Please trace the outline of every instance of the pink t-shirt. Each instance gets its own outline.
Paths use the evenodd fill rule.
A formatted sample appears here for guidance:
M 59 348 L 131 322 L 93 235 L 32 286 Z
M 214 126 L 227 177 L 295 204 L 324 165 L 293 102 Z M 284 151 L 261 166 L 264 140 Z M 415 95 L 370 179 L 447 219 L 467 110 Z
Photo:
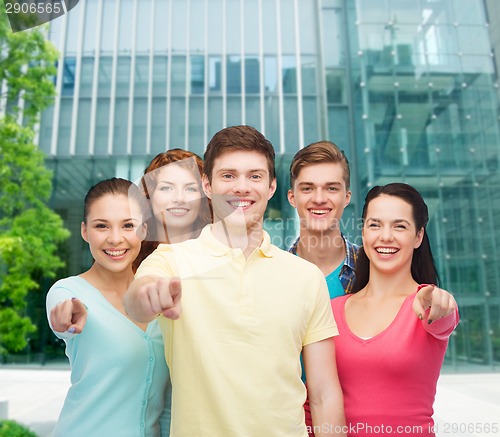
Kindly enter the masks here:
M 331 304 L 340 334 L 334 338 L 338 371 L 344 397 L 346 420 L 349 427 L 348 435 L 354 437 L 373 437 L 382 435 L 435 436 L 432 414 L 437 382 L 448 343 L 448 338 L 458 324 L 458 311 L 429 325 L 426 321 L 419 320 L 411 308 L 416 292 L 406 298 L 394 320 L 384 331 L 369 339 L 364 340 L 353 334 L 347 325 L 345 315 L 345 302 L 352 294 L 332 299 Z

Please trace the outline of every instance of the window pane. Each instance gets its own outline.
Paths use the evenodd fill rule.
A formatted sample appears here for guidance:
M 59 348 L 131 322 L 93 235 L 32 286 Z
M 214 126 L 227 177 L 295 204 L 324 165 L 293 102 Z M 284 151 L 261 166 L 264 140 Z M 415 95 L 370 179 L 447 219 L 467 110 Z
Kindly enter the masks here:
M 171 89 L 172 95 L 185 95 L 186 77 L 186 60 L 185 56 L 174 56 L 172 58 L 171 81 Z
M 238 56 L 228 56 L 227 61 L 226 67 L 227 76 L 226 74 L 227 88 L 227 94 L 241 94 L 242 90 L 241 75 L 241 58 Z
M 209 92 L 221 92 L 221 58 L 218 56 L 213 56 L 209 58 L 209 72 L 208 70 L 209 76 L 208 78 L 209 82 Z
M 152 104 L 152 108 L 151 145 L 151 153 L 155 155 L 162 152 L 166 150 L 166 100 L 163 98 L 153 98 Z
M 86 99 L 80 98 L 78 106 L 78 117 L 76 139 L 76 146 L 75 144 L 76 155 L 86 156 L 89 152 L 89 135 L 90 127 L 91 107 L 91 103 L 90 99 Z
M 190 97 L 189 118 L 189 132 L 188 149 L 199 155 L 203 155 L 204 147 L 203 123 L 204 119 L 204 107 L 203 109 L 204 102 L 202 97 Z
M 297 94 L 297 75 L 296 60 L 295 56 L 288 56 L 282 56 L 282 73 L 283 89 L 283 93 L 288 94 Z
M 147 104 L 148 103 L 146 98 L 134 98 L 133 119 L 132 147 L 132 153 L 139 155 L 144 155 L 146 152 L 146 139 L 147 115 L 148 111 Z
M 94 143 L 94 153 L 97 155 L 107 155 L 108 140 L 109 126 L 109 122 L 110 100 L 107 98 L 100 98 L 97 100 L 96 115 L 96 127 Z
M 172 98 L 171 102 L 170 113 L 170 148 L 184 148 L 185 144 L 185 98 Z
M 114 129 L 112 142 L 114 155 L 126 155 L 127 151 L 128 120 L 129 104 L 129 97 L 123 98 L 117 98 L 115 102 L 115 112 Z
M 241 114 L 241 107 L 242 103 L 240 97 L 227 97 L 227 125 L 230 126 L 239 125 L 242 123 Z
M 260 72 L 259 59 L 256 57 L 247 57 L 245 60 L 245 93 L 258 94 L 260 91 Z

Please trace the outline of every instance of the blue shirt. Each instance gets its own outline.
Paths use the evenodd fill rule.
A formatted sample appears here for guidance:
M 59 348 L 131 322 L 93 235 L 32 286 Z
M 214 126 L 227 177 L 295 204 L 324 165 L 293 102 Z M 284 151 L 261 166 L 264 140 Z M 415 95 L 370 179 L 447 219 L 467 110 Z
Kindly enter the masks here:
M 145 332 L 114 307 L 101 293 L 83 278 L 76 276 L 60 280 L 52 286 L 47 295 L 47 316 L 56 304 L 72 297 L 80 299 L 88 309 L 88 318 L 81 334 L 55 333 L 56 337 L 63 338 L 66 344 L 66 353 L 71 365 L 71 384 L 55 429 L 55 437 L 108 437 L 112 436 L 129 437 L 168 437 L 170 432 L 170 408 L 171 390 L 168 367 L 165 360 L 162 336 L 156 320 L 150 323 Z
M 341 270 L 344 265 L 344 260 L 337 268 L 325 277 L 327 284 L 329 292 L 330 299 L 341 296 L 345 294 L 344 289 L 339 277 Z
M 355 277 L 355 265 L 360 247 L 348 241 L 342 233 L 341 235 L 345 243 L 346 251 L 346 257 L 341 265 L 340 270 L 338 273 L 338 278 L 346 294 L 351 292 Z M 287 251 L 297 255 L 297 247 L 300 240 L 300 236 Z M 327 281 L 330 294 L 330 297 L 334 297 L 339 296 L 338 292 L 334 289 L 330 290 L 330 283 L 327 275 Z
M 326 277 L 327 286 L 329 291 L 330 299 L 346 294 L 351 292 L 355 277 L 355 263 L 357 259 L 359 248 L 360 247 L 348 241 L 342 233 L 341 235 L 345 243 L 346 251 L 346 257 L 343 262 L 332 272 Z M 301 237 L 298 237 L 291 247 L 287 250 L 292 254 L 297 255 L 297 247 Z M 301 378 L 305 383 L 306 377 L 302 358 L 302 354 L 300 358 L 302 373 Z

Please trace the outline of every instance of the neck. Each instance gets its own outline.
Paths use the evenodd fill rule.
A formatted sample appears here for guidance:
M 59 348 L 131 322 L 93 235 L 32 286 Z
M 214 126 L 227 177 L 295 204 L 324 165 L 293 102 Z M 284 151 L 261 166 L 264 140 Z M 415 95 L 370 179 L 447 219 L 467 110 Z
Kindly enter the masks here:
M 193 230 L 192 226 L 174 228 L 170 227 L 166 229 L 161 223 L 157 223 L 156 230 L 156 241 L 163 242 L 167 242 L 171 244 L 183 242 L 184 241 L 195 237 L 195 234 Z
M 222 220 L 214 222 L 212 226 L 212 233 L 219 241 L 232 248 L 240 248 L 247 259 L 253 251 L 261 244 L 263 237 L 263 231 L 262 222 L 257 223 L 253 226 L 249 228 L 243 227 L 235 227 L 229 226 Z
M 317 265 L 322 271 L 325 276 L 332 272 L 346 257 L 346 247 L 340 231 L 338 229 L 326 232 L 312 232 L 308 230 L 301 230 L 299 242 L 297 248 L 297 254 L 301 257 Z
M 414 280 L 409 270 L 401 270 L 397 272 L 381 272 L 371 269 L 368 283 L 364 290 L 364 295 L 374 297 L 392 297 L 404 295 L 406 296 L 416 291 L 417 284 Z
M 94 263 L 90 269 L 82 274 L 80 276 L 88 281 L 98 289 L 102 291 L 105 291 L 111 288 L 118 294 L 124 295 L 130 284 L 134 279 L 134 276 L 131 265 L 126 271 L 112 272 L 106 269 L 94 262 Z

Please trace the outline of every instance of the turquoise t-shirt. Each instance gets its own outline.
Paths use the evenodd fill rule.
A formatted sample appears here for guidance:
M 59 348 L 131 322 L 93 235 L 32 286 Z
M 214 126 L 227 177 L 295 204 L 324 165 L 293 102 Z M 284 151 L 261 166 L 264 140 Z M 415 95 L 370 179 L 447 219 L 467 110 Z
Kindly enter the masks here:
M 327 284 L 329 292 L 330 299 L 344 295 L 345 293 L 344 289 L 341 282 L 339 278 L 340 272 L 345 262 L 345 258 L 337 268 L 333 271 L 327 276 L 325 277 Z M 304 383 L 306 379 L 305 373 L 304 366 L 302 358 L 302 353 L 300 359 L 302 369 L 302 373 L 301 378 Z
M 345 294 L 344 289 L 340 280 L 339 277 L 341 270 L 346 260 L 343 260 L 337 268 L 333 271 L 325 278 L 327 283 L 328 288 L 330 297 L 330 299 L 341 296 Z

